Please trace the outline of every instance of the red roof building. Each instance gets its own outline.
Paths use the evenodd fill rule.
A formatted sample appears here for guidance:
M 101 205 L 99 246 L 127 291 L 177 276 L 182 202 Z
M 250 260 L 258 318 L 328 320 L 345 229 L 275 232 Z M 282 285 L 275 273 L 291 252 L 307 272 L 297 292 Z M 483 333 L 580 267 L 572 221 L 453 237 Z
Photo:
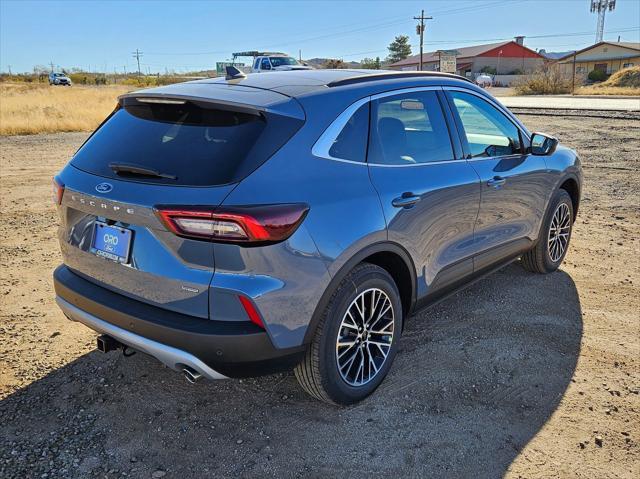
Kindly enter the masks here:
M 456 73 L 468 76 L 472 74 L 481 72 L 483 68 L 495 69 L 498 74 L 504 75 L 530 73 L 544 64 L 545 57 L 526 47 L 522 43 L 522 37 L 517 37 L 517 41 L 510 41 L 459 48 L 455 49 L 456 53 L 457 69 Z M 419 55 L 413 55 L 401 61 L 392 64 L 387 67 L 394 70 L 419 70 Z M 436 51 L 423 54 L 423 70 L 436 72 L 439 68 L 439 53 Z

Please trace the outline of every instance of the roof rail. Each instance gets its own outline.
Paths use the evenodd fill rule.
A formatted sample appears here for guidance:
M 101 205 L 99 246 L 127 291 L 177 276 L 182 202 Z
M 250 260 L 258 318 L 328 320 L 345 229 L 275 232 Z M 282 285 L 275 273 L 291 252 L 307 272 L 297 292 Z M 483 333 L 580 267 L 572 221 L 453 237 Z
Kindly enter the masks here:
M 470 80 L 462 76 L 456 74 L 433 71 L 399 71 L 397 72 L 389 72 L 369 74 L 360 75 L 333 81 L 327 84 L 328 87 L 333 87 L 380 80 L 400 78 L 421 77 L 444 77 L 467 81 L 467 82 L 474 83 Z

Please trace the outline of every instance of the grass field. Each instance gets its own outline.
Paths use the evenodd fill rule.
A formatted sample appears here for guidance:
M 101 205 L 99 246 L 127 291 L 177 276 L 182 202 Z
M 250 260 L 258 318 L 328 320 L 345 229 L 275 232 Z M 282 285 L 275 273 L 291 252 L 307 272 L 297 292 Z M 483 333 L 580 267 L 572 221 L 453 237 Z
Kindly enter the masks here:
M 68 87 L 37 84 L 19 84 L 1 83 L 0 88 L 0 135 L 19 135 L 45 133 L 80 131 L 93 131 L 115 107 L 118 95 L 130 91 L 133 87 L 117 86 L 104 86 L 100 87 L 78 86 Z

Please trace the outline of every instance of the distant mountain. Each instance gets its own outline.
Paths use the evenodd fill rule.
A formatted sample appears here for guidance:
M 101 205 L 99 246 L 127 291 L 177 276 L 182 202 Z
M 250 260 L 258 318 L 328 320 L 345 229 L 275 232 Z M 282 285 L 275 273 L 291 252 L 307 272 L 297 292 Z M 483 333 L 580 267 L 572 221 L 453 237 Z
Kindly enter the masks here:
M 542 49 L 537 52 L 540 54 L 551 60 L 556 60 L 572 53 L 573 53 L 573 50 L 561 52 L 547 52 L 543 49 Z
M 308 59 L 303 61 L 315 68 L 323 68 L 324 64 L 333 59 L 327 58 L 314 58 Z M 349 62 L 345 61 L 344 64 L 346 68 L 353 68 L 357 69 L 362 67 L 359 62 Z

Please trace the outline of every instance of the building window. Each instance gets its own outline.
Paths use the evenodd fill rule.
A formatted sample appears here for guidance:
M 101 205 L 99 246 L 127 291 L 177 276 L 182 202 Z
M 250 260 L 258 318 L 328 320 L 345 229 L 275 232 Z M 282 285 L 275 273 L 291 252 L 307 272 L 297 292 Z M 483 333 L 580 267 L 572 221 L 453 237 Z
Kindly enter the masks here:
M 576 69 L 576 73 L 581 74 L 582 74 L 586 73 L 586 68 L 583 66 L 577 66 Z
M 623 66 L 623 68 L 629 68 L 634 66 L 634 63 L 624 63 Z

